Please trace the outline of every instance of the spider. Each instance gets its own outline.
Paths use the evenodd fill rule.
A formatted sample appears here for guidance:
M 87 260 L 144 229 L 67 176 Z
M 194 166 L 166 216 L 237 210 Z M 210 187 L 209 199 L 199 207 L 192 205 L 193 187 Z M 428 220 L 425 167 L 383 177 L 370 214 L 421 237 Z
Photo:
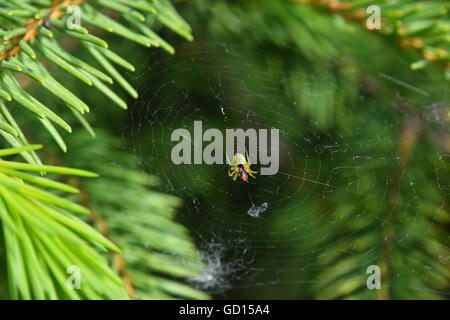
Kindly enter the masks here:
M 233 162 L 232 164 L 229 160 L 228 155 L 227 156 L 227 161 L 230 166 L 228 170 L 228 175 L 233 178 L 233 182 L 234 181 L 236 180 L 238 176 L 241 176 L 242 180 L 246 182 L 248 182 L 248 177 L 249 175 L 254 178 L 257 178 L 253 175 L 258 172 L 250 169 L 251 164 L 248 159 L 248 154 L 246 151 L 246 158 L 240 153 L 236 153 L 233 158 Z

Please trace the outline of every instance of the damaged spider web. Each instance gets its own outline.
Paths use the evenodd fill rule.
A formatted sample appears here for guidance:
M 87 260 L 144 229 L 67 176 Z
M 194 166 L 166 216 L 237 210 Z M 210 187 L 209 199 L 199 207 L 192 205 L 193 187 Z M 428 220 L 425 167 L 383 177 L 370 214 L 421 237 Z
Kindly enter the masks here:
M 398 135 L 402 124 L 401 118 L 389 104 L 373 106 L 364 94 L 355 97 L 359 109 L 339 110 L 332 115 L 320 115 L 321 110 L 305 110 L 303 96 L 317 101 L 318 107 L 338 89 L 313 84 L 327 81 L 330 76 L 302 70 L 303 79 L 309 79 L 310 86 L 302 86 L 297 94 L 289 93 L 287 87 L 298 74 L 288 70 L 276 73 L 280 68 L 271 59 L 255 61 L 242 54 L 241 48 L 220 43 L 195 43 L 180 47 L 174 57 L 151 52 L 147 64 L 137 71 L 135 80 L 141 97 L 130 111 L 130 119 L 123 129 L 123 135 L 131 138 L 134 152 L 140 156 L 142 168 L 161 179 L 161 191 L 180 197 L 185 201 L 177 217 L 192 232 L 206 267 L 202 276 L 188 281 L 193 285 L 218 297 L 257 298 L 294 298 L 309 290 L 323 292 L 339 283 L 339 274 L 352 273 L 350 287 L 355 282 L 355 291 L 368 290 L 365 286 L 367 266 L 381 264 L 387 251 L 400 250 L 410 237 L 422 239 L 428 235 L 416 227 L 416 221 L 421 217 L 422 203 L 429 203 L 424 186 L 445 196 L 431 205 L 444 207 L 448 191 L 447 158 L 435 150 L 424 154 L 412 154 L 408 162 L 411 170 L 400 167 L 397 152 Z M 233 181 L 227 174 L 228 164 L 172 164 L 171 151 L 176 142 L 171 141 L 172 132 L 181 127 L 193 133 L 193 121 L 202 121 L 203 129 L 216 128 L 224 132 L 226 128 L 278 129 L 280 166 L 277 174 L 249 178 L 249 182 Z M 448 257 L 435 255 L 433 265 L 394 271 L 393 278 L 400 279 L 417 273 L 424 282 L 430 269 L 444 266 Z M 391 223 L 398 229 L 392 243 L 388 244 L 386 230 Z M 435 105 L 424 111 L 424 120 L 435 121 Z M 425 162 L 433 174 L 430 183 L 424 173 L 416 174 Z M 341 117 L 326 128 L 321 121 L 325 117 Z M 394 210 L 396 217 L 393 223 L 389 217 Z M 418 290 L 414 283 L 407 290 Z M 388 281 L 386 285 L 395 286 L 397 282 Z M 260 170 L 257 162 L 252 168 Z

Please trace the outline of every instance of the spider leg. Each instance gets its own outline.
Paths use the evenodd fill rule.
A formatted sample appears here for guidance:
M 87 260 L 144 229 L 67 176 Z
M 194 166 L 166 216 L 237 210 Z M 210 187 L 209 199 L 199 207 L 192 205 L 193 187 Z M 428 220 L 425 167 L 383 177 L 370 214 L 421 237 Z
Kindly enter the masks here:
M 228 175 L 233 178 L 233 181 L 235 181 L 239 175 L 239 170 L 237 166 L 232 166 L 228 171 Z
M 247 149 L 246 151 L 246 160 L 249 166 L 251 165 L 250 160 L 249 162 L 249 157 Z

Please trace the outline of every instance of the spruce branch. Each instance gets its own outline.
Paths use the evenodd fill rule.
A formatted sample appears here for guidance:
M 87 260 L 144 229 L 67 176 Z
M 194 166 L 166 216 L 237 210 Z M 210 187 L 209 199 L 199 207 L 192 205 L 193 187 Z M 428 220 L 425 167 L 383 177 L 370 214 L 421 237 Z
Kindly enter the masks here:
M 176 12 L 168 0 L 164 0 L 156 2 L 144 0 L 140 1 L 120 0 L 107 1 L 95 0 L 33 1 L 35 0 L 1 2 L 0 13 L 0 35 L 4 40 L 0 47 L 0 97 L 9 102 L 14 101 L 26 108 L 43 126 L 63 151 L 67 151 L 66 144 L 57 129 L 62 129 L 68 132 L 72 132 L 70 125 L 58 115 L 58 110 L 52 110 L 27 92 L 16 79 L 16 75 L 20 73 L 33 80 L 44 89 L 51 93 L 70 109 L 85 128 L 93 135 L 93 130 L 82 116 L 91 110 L 83 101 L 53 77 L 50 70 L 40 61 L 44 57 L 53 64 L 79 80 L 101 92 L 120 108 L 127 109 L 126 101 L 109 86 L 116 81 L 132 98 L 137 98 L 138 94 L 114 65 L 131 71 L 135 69 L 132 64 L 109 49 L 108 43 L 96 35 L 90 33 L 91 26 L 99 28 L 125 39 L 147 47 L 160 47 L 172 54 L 176 51 L 150 28 L 150 22 L 155 19 L 188 40 L 192 40 L 190 27 Z M 74 56 L 61 47 L 59 43 L 63 37 L 70 37 L 84 45 L 99 66 L 97 67 Z M 67 13 L 72 6 L 79 6 L 81 14 L 80 19 L 87 27 L 67 23 L 73 13 Z M 16 145 L 26 145 L 27 141 L 21 137 L 7 136 L 8 143 Z M 103 13 L 103 9 L 111 10 L 126 21 L 128 25 L 123 24 Z M 26 157 L 26 161 L 38 162 L 36 154 L 31 152 L 32 156 Z M 12 134 L 3 124 L 0 129 L 2 135 Z
M 69 185 L 36 175 L 31 172 L 89 177 L 94 177 L 98 175 L 88 171 L 62 167 L 29 164 L 12 161 L 0 160 L 0 217 L 6 251 L 7 273 L 10 299 L 55 299 L 59 298 L 82 299 L 124 299 L 128 298 L 124 285 L 109 266 L 106 260 L 92 246 L 108 251 L 120 252 L 119 248 L 86 223 L 72 215 L 71 213 L 88 214 L 89 210 L 61 195 L 56 195 L 55 192 L 77 194 L 79 190 Z M 66 270 L 73 265 L 79 267 L 82 273 L 83 285 L 77 290 L 70 289 L 67 285 L 67 277 Z M 27 151 L 40 149 L 39 144 L 0 150 L 0 157 L 12 156 Z M 78 248 L 74 252 L 73 247 Z
M 155 282 L 155 278 L 147 278 L 142 274 L 134 276 L 132 281 L 128 271 L 124 273 L 124 265 L 120 250 L 101 226 L 100 233 L 72 213 L 85 214 L 93 213 L 94 222 L 104 226 L 109 224 L 94 209 L 85 207 L 91 204 L 80 198 L 81 205 L 75 201 L 74 194 L 87 195 L 71 185 L 57 181 L 54 174 L 96 177 L 92 172 L 57 166 L 44 166 L 36 152 L 40 145 L 31 145 L 14 115 L 18 105 L 24 107 L 34 119 L 38 121 L 63 151 L 67 152 L 67 145 L 57 129 L 63 129 L 71 134 L 72 128 L 62 116 L 61 108 L 50 108 L 31 94 L 17 77 L 24 75 L 57 98 L 63 106 L 69 109 L 91 136 L 95 136 L 94 130 L 83 116 L 91 110 L 84 101 L 53 77 L 53 68 L 42 61 L 43 57 L 72 77 L 102 93 L 120 107 L 126 109 L 126 102 L 109 86 L 116 81 L 132 98 L 137 98 L 137 93 L 115 66 L 131 71 L 136 70 L 132 64 L 109 49 L 108 43 L 97 35 L 91 33 L 92 26 L 103 29 L 129 41 L 133 41 L 147 47 L 160 47 L 172 54 L 175 49 L 151 30 L 150 23 L 155 19 L 188 40 L 192 40 L 190 27 L 176 12 L 168 0 L 162 0 L 157 3 L 145 0 L 138 1 L 122 0 L 104 1 L 100 0 L 66 0 L 62 1 L 36 0 L 15 1 L 0 1 L 0 36 L 4 38 L 0 48 L 0 98 L 6 101 L 7 106 L 0 99 L 0 134 L 12 148 L 0 150 L 0 157 L 20 155 L 27 163 L 0 160 L 0 218 L 8 268 L 9 296 L 14 299 L 122 299 L 155 296 L 157 292 L 166 297 L 170 296 L 207 297 L 203 294 L 182 284 L 165 279 Z M 72 38 L 84 46 L 98 66 L 80 59 L 61 47 L 61 41 L 66 38 Z M 80 267 L 83 274 L 83 284 L 80 290 L 72 290 L 66 286 L 67 275 L 65 271 L 71 264 Z M 82 25 L 68 25 L 71 6 L 80 6 Z M 111 268 L 107 260 L 98 250 L 105 254 L 109 251 L 114 252 L 117 261 L 115 269 Z M 126 26 L 104 14 L 103 9 L 111 10 L 130 24 Z M 169 289 L 161 288 L 155 291 L 147 286 L 150 282 Z M 140 186 L 141 198 L 146 199 L 147 189 Z M 189 249 L 195 252 L 195 246 L 187 239 Z M 34 142 L 41 132 L 31 132 Z M 152 200 L 145 200 L 142 205 L 148 207 Z M 133 180 L 129 182 L 132 189 L 138 182 Z M 133 285 L 138 285 L 136 296 Z M 168 219 L 165 223 L 177 225 Z M 142 283 L 146 283 L 147 289 L 142 289 Z M 123 187 L 119 181 L 116 188 Z M 129 177 L 121 176 L 125 181 Z M 148 254 L 143 251 L 143 258 Z
M 331 158 L 320 162 L 320 171 L 330 172 L 331 185 L 317 193 L 317 197 L 300 205 L 295 195 L 286 206 L 285 216 L 302 218 L 302 225 L 308 225 L 313 234 L 305 235 L 306 229 L 294 228 L 285 239 L 290 242 L 290 250 L 302 256 L 301 261 L 283 262 L 284 270 L 300 270 L 301 276 L 287 276 L 280 281 L 306 280 L 301 293 L 290 294 L 291 298 L 302 297 L 324 299 L 444 299 L 448 297 L 450 273 L 448 267 L 448 236 L 449 210 L 446 154 L 449 150 L 447 90 L 443 70 L 438 63 L 427 62 L 427 68 L 411 68 L 411 63 L 418 60 L 420 50 L 405 50 L 389 37 L 396 38 L 396 33 L 379 36 L 354 24 L 350 15 L 352 6 L 339 6 L 345 1 L 305 1 L 308 5 L 295 1 L 277 2 L 268 0 L 235 3 L 202 1 L 195 2 L 193 12 L 200 17 L 207 15 L 208 37 L 219 37 L 227 44 L 225 49 L 240 58 L 226 66 L 240 70 L 245 64 L 251 65 L 251 72 L 272 80 L 270 88 L 276 89 L 282 102 L 278 107 L 279 121 L 287 114 L 298 120 L 298 127 L 289 128 L 297 131 L 306 126 L 300 135 L 321 134 L 331 135 L 337 147 Z M 384 21 L 387 31 L 392 21 L 394 27 L 408 27 L 411 33 L 414 26 L 427 25 L 427 13 L 435 20 L 440 45 L 448 51 L 447 17 L 438 8 L 448 8 L 444 1 L 351 1 L 364 9 L 371 4 L 380 4 L 382 15 L 389 12 L 394 18 Z M 366 268 L 371 265 L 381 266 L 381 290 L 368 290 Z M 255 108 L 261 119 L 273 117 L 272 102 L 261 98 Z M 316 167 L 303 167 L 300 159 L 291 171 L 313 179 Z M 410 15 L 406 14 L 406 7 L 423 3 L 424 8 Z M 417 33 L 425 43 L 432 38 L 432 32 L 428 29 Z M 286 218 L 279 217 L 280 226 L 273 226 L 271 230 L 284 233 Z M 306 182 L 301 187 L 309 197 L 316 184 Z M 267 82 L 254 79 L 246 82 L 254 87 L 267 86 Z M 404 13 L 405 19 L 395 18 L 394 2 Z M 360 161 L 359 157 L 349 158 L 349 150 L 354 155 L 370 155 L 370 161 Z M 365 10 L 359 10 L 360 16 L 352 17 L 362 24 L 367 16 Z M 216 48 L 216 55 L 227 59 L 231 56 Z M 304 153 L 308 158 L 317 154 L 315 150 Z M 241 39 L 240 45 L 232 46 L 233 39 Z M 347 149 L 348 141 L 357 142 Z M 210 74 L 211 79 L 221 79 L 216 75 Z M 402 25 L 395 24 L 396 19 L 402 20 Z M 404 125 L 398 130 L 397 123 Z M 414 34 L 405 32 L 408 37 Z
M 204 267 L 201 253 L 196 248 L 187 229 L 175 220 L 176 211 L 182 204 L 181 199 L 157 191 L 159 183 L 158 177 L 142 173 L 139 168 L 139 160 L 136 156 L 111 145 L 121 146 L 120 142 L 105 131 L 97 130 L 96 148 L 86 149 L 85 146 L 91 138 L 84 132 L 76 132 L 71 142 L 71 149 L 81 156 L 75 157 L 64 157 L 61 161 L 98 172 L 102 178 L 89 181 L 83 179 L 70 179 L 71 183 L 81 190 L 79 194 L 80 202 L 90 209 L 92 213 L 91 217 L 98 230 L 107 238 L 118 244 L 122 252 L 113 254 L 116 269 L 126 286 L 128 294 L 134 299 L 163 299 L 172 298 L 207 299 L 209 296 L 186 283 L 201 278 Z M 109 162 L 114 157 L 114 166 Z

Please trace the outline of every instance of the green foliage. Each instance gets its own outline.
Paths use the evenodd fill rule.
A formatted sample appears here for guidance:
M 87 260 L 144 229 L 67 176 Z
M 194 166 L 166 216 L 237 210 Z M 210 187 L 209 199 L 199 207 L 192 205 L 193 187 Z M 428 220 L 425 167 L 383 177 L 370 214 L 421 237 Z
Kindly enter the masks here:
M 105 252 L 109 250 L 120 252 L 119 248 L 81 220 L 73 216 L 73 212 L 88 214 L 89 210 L 63 197 L 45 190 L 47 188 L 67 193 L 78 193 L 78 190 L 68 185 L 46 178 L 30 174 L 29 171 L 93 177 L 97 175 L 86 171 L 54 166 L 35 165 L 1 160 L 0 165 L 0 192 L 1 196 L 0 213 L 3 229 L 4 245 L 6 249 L 6 259 L 10 298 L 15 299 L 55 299 L 60 298 L 81 299 L 123 299 L 129 297 L 119 276 L 108 268 L 105 259 L 91 246 L 93 245 Z M 71 265 L 75 265 L 83 269 L 83 287 L 79 290 L 71 290 L 66 284 L 67 279 L 66 270 Z M 2 157 L 36 149 L 35 145 L 16 148 L 1 150 Z M 99 277 L 104 282 L 99 282 Z
M 302 116 L 309 117 L 318 122 L 323 129 L 331 127 L 336 122 L 343 127 L 349 127 L 352 113 L 347 114 L 347 108 L 355 103 L 358 98 L 358 90 L 370 94 L 380 86 L 387 96 L 387 100 L 392 100 L 396 90 L 407 91 L 397 85 L 393 90 L 388 86 L 380 84 L 378 79 L 381 73 L 389 74 L 393 65 L 401 65 L 403 73 L 413 82 L 420 78 L 422 88 L 431 96 L 441 95 L 445 88 L 434 84 L 445 81 L 445 71 L 448 66 L 441 66 L 437 63 L 415 72 L 409 66 L 421 57 L 417 52 L 406 50 L 395 42 L 395 34 L 386 33 L 391 28 L 382 28 L 380 33 L 369 32 L 363 27 L 344 18 L 341 11 L 330 14 L 320 6 L 320 11 L 313 6 L 287 1 L 281 4 L 273 1 L 249 1 L 244 4 L 229 4 L 225 1 L 220 1 L 213 5 L 200 1 L 195 5 L 201 13 L 211 18 L 207 21 L 210 32 L 232 44 L 239 37 L 250 59 L 259 63 L 260 69 L 254 71 L 254 75 L 265 71 L 274 78 L 280 78 L 285 73 L 289 73 L 289 80 L 282 90 L 295 102 Z M 405 15 L 404 19 L 389 19 L 389 25 L 402 24 L 404 29 L 406 24 L 423 23 L 424 15 L 430 15 L 429 19 L 439 26 L 436 32 L 445 39 L 449 34 L 448 21 L 442 12 L 447 13 L 448 4 L 444 1 L 432 1 L 432 8 L 426 10 L 429 1 L 415 1 L 417 8 L 423 7 L 424 12 L 418 9 L 417 15 Z M 409 1 L 399 1 L 394 7 L 382 1 L 371 1 L 371 5 L 380 5 L 383 18 L 386 10 L 401 12 L 412 5 Z M 318 97 L 313 94 L 309 95 L 299 94 L 304 91 L 313 92 L 328 92 Z M 448 47 L 448 41 L 439 42 L 439 48 L 445 51 Z M 424 32 L 421 35 L 425 41 L 435 33 Z M 412 97 L 423 101 L 427 99 L 419 94 Z M 366 3 L 357 1 L 357 7 L 364 7 Z M 257 53 L 262 51 L 266 52 L 265 57 Z M 319 81 L 323 77 L 327 77 L 329 81 Z M 443 60 L 449 59 L 447 53 Z
M 252 265 L 256 270 L 276 270 L 277 261 L 266 257 L 293 254 L 300 259 L 282 260 L 282 267 L 293 272 L 277 273 L 277 283 L 296 283 L 292 286 L 266 290 L 253 286 L 254 277 L 243 277 L 238 298 L 445 298 L 449 292 L 448 247 L 448 156 L 448 109 L 448 3 L 444 1 L 340 1 L 342 8 L 332 6 L 338 1 L 194 1 L 187 4 L 183 15 L 192 23 L 200 42 L 218 40 L 239 52 L 239 59 L 227 59 L 227 80 L 239 89 L 243 72 L 251 89 L 273 85 L 280 97 L 275 114 L 273 100 L 259 97 L 241 98 L 262 123 L 268 120 L 286 124 L 286 150 L 294 164 L 302 163 L 303 155 L 309 160 L 307 170 L 299 164 L 289 174 L 306 178 L 300 188 L 291 180 L 281 187 L 275 180 L 254 179 L 265 188 L 296 195 L 288 198 L 259 224 L 241 224 L 249 236 L 266 229 L 262 244 L 285 242 L 285 247 L 264 248 L 263 256 Z M 205 264 L 186 228 L 175 220 L 182 203 L 179 198 L 161 193 L 158 178 L 140 171 L 138 158 L 127 151 L 127 145 L 104 128 L 117 132 L 113 119 L 122 118 L 123 111 L 139 94 L 130 81 L 130 75 L 145 58 L 123 43 L 159 48 L 173 55 L 174 47 L 157 33 L 164 26 L 182 37 L 169 42 L 192 40 L 191 29 L 168 0 L 86 0 L 81 5 L 81 25 L 68 29 L 69 0 L 62 7 L 49 0 L 0 0 L 0 116 L 0 134 L 6 143 L 0 154 L 0 298 L 25 299 L 100 299 L 209 298 L 185 283 L 203 274 Z M 384 271 L 381 292 L 366 290 L 366 275 L 361 273 L 368 263 L 380 265 Z M 370 4 L 380 5 L 384 27 L 377 33 L 364 29 L 365 7 Z M 210 98 L 196 78 L 190 79 L 186 68 L 182 80 L 199 98 L 199 106 Z M 80 290 L 69 290 L 67 284 L 69 264 L 81 267 L 82 284 Z M 191 196 L 196 198 L 217 196 L 202 183 L 191 183 Z M 203 168 L 201 181 L 214 181 L 217 190 L 228 190 L 209 168 Z M 315 147 L 327 142 L 340 146 L 334 153 L 318 155 Z M 235 203 L 222 211 L 221 220 L 233 223 Z M 170 72 L 158 72 L 157 83 L 170 83 L 177 75 Z M 158 170 L 167 168 L 167 159 L 152 159 L 151 165 Z M 361 162 L 353 155 L 375 155 L 371 162 Z M 215 70 L 208 75 L 211 84 L 222 80 Z M 186 177 L 174 177 L 171 183 L 185 187 Z M 273 283 L 273 272 L 260 278 L 260 283 Z M 89 171 L 46 165 L 42 162 L 81 168 Z M 190 181 L 199 181 L 197 172 L 187 172 Z M 152 139 L 158 139 L 157 128 L 151 128 Z M 238 113 L 229 113 L 229 119 L 240 120 Z M 430 119 L 431 112 L 439 112 L 439 120 Z M 319 139 L 316 143 L 303 139 L 310 135 Z M 209 206 L 203 211 L 216 212 L 217 208 Z M 168 67 L 163 60 L 155 69 Z M 104 97 L 112 103 L 103 108 Z M 127 56 L 141 57 L 128 62 Z M 205 206 L 216 201 L 200 201 Z M 229 236 L 228 227 L 220 231 Z
M 121 266 L 121 274 L 131 277 L 135 298 L 144 299 L 166 299 L 170 298 L 207 299 L 207 295 L 182 283 L 183 279 L 197 279 L 203 270 L 202 258 L 191 239 L 188 230 L 174 220 L 177 209 L 182 204 L 179 198 L 148 189 L 148 187 L 155 188 L 159 185 L 157 177 L 148 175 L 135 169 L 139 167 L 138 157 L 113 146 L 121 146 L 120 141 L 103 131 L 97 131 L 95 148 L 88 148 L 91 138 L 85 134 L 76 134 L 70 147 L 79 156 L 62 159 L 78 167 L 88 168 L 100 174 L 102 178 L 89 181 L 84 180 L 79 183 L 89 196 L 89 205 L 95 212 L 99 212 L 104 222 L 108 237 L 114 240 L 123 251 L 125 266 Z M 112 164 L 110 156 L 115 160 Z
M 407 49 L 418 50 L 422 56 L 421 59 L 410 64 L 410 68 L 414 70 L 420 69 L 425 67 L 430 63 L 434 63 L 439 65 L 445 69 L 447 77 L 450 75 L 449 70 L 448 56 L 450 47 L 450 40 L 449 35 L 450 25 L 448 19 L 450 6 L 447 1 L 433 0 L 435 1 L 359 1 L 345 0 L 337 2 L 333 1 L 319 1 L 301 0 L 301 2 L 341 15 L 346 18 L 358 22 L 368 28 L 373 23 L 376 12 L 373 6 L 376 5 L 379 10 L 380 23 L 379 28 L 373 28 L 372 31 L 377 31 L 389 38 L 396 41 L 402 46 Z M 352 28 L 348 30 L 352 33 Z
M 185 228 L 173 221 L 175 210 L 180 204 L 180 199 L 148 190 L 149 183 L 154 186 L 154 178 L 139 172 L 137 160 L 123 152 L 112 150 L 117 141 L 105 133 L 99 135 L 95 148 L 88 148 L 96 134 L 84 116 L 92 110 L 82 99 L 54 76 L 57 67 L 66 73 L 63 78 L 78 80 L 100 92 L 121 108 L 127 109 L 127 102 L 110 86 L 115 82 L 133 98 L 137 98 L 137 93 L 115 66 L 133 72 L 136 67 L 108 48 L 108 43 L 100 37 L 98 29 L 103 29 L 112 34 L 147 47 L 160 47 L 173 55 L 174 49 L 151 29 L 156 22 L 169 28 L 188 40 L 192 40 L 189 26 L 177 13 L 168 0 L 157 1 L 81 1 L 81 26 L 67 24 L 74 12 L 70 6 L 72 1 L 29 0 L 25 1 L 0 1 L 0 34 L 4 41 L 0 48 L 0 98 L 8 101 L 7 105 L 0 101 L 0 134 L 12 148 L 0 150 L 0 157 L 20 155 L 28 163 L 0 160 L 0 248 L 0 298 L 21 299 L 125 299 L 170 298 L 174 297 L 207 298 L 204 294 L 182 283 L 182 279 L 196 276 L 201 270 L 201 259 Z M 63 161 L 98 172 L 43 165 L 40 157 L 35 151 L 42 146 L 29 144 L 28 139 L 47 141 L 41 130 L 42 126 L 63 152 L 67 152 L 67 145 L 59 129 L 72 133 L 72 119 L 63 119 L 69 115 L 81 123 L 91 137 L 78 134 L 73 139 L 77 156 L 69 156 Z M 92 57 L 83 61 L 60 44 L 69 39 L 80 42 Z M 76 290 L 66 285 L 70 275 L 69 265 L 79 267 L 81 274 L 81 288 Z M 102 234 L 89 225 L 92 221 L 76 217 L 74 213 L 89 214 L 102 232 L 100 220 L 107 219 L 109 233 Z M 107 167 L 107 158 L 112 157 L 130 167 L 123 169 Z M 97 177 L 97 172 L 103 177 L 89 184 L 67 176 Z M 51 157 L 48 152 L 44 156 L 45 160 L 58 158 L 57 152 Z M 22 107 L 31 112 L 26 115 L 15 110 Z M 25 133 L 21 124 L 32 119 Z M 35 86 L 29 91 L 30 83 L 22 75 L 30 78 Z M 55 174 L 64 175 L 65 183 L 60 182 Z M 35 97 L 45 96 L 45 104 Z M 72 184 L 83 185 L 82 192 Z M 125 24 L 116 20 L 118 16 L 125 20 Z M 185 267 L 179 267 L 181 260 L 186 262 Z M 176 280 L 165 279 L 164 274 Z M 50 93 L 54 99 L 46 98 Z
M 63 151 L 67 151 L 66 144 L 55 126 L 70 132 L 71 128 L 64 119 L 45 105 L 22 89 L 20 84 L 15 79 L 16 73 L 21 73 L 35 81 L 71 109 L 83 125 L 87 125 L 82 116 L 90 111 L 89 107 L 62 84 L 52 77 L 41 59 L 46 58 L 54 65 L 66 71 L 69 75 L 100 91 L 119 107 L 126 109 L 128 104 L 109 87 L 115 80 L 132 98 L 137 98 L 137 93 L 112 64 L 134 71 L 133 65 L 109 49 L 108 43 L 99 37 L 90 33 L 89 29 L 79 26 L 73 27 L 69 21 L 75 12 L 65 13 L 70 9 L 71 0 L 52 6 L 50 1 L 29 1 L 6 1 L 0 9 L 0 34 L 3 38 L 2 52 L 0 66 L 3 70 L 0 79 L 0 96 L 9 101 L 15 101 L 33 114 L 43 125 Z M 177 13 L 169 1 L 118 1 L 83 1 L 80 10 L 80 17 L 83 24 L 89 27 L 94 26 L 130 41 L 133 41 L 147 47 L 160 47 L 173 54 L 175 50 L 151 29 L 151 24 L 155 19 L 187 39 L 192 40 L 189 26 Z M 69 37 L 79 41 L 84 45 L 103 70 L 77 58 L 64 49 L 59 44 L 64 37 Z M 123 24 L 102 13 L 105 7 L 120 15 L 127 23 Z M 9 139 L 17 145 L 27 144 L 26 140 L 10 135 Z M 38 163 L 35 153 L 32 157 L 25 160 Z

